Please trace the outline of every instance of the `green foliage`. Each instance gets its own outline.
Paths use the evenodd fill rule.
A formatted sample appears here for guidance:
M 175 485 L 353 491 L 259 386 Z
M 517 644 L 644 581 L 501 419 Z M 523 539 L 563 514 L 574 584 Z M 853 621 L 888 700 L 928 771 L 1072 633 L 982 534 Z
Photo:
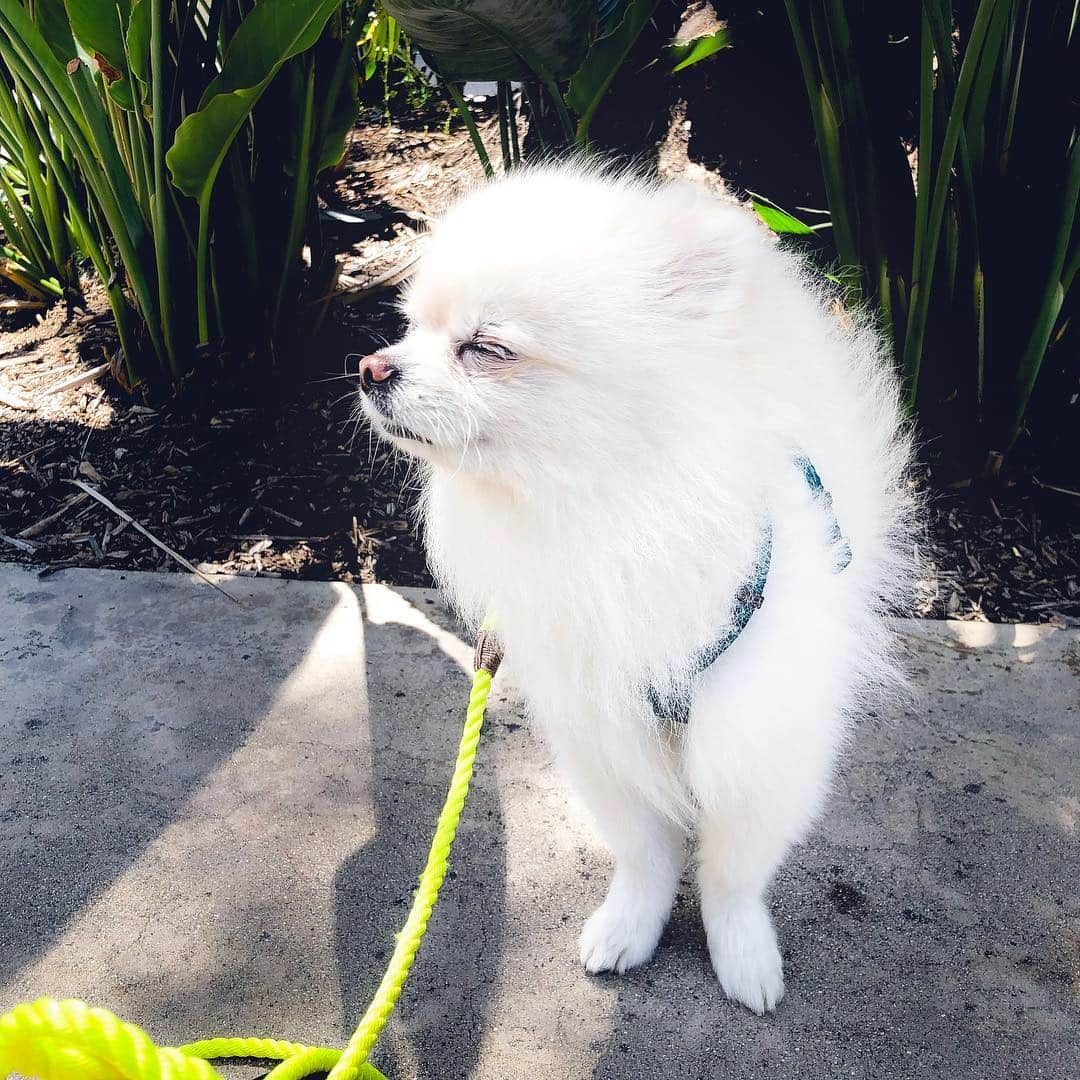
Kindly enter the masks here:
M 731 45 L 730 33 L 726 27 L 720 27 L 716 30 L 684 42 L 674 42 L 665 47 L 665 53 L 673 74 L 681 71 L 713 56 Z
M 1065 88 L 1077 65 L 1075 0 L 983 0 L 969 4 L 924 0 L 912 38 L 917 44 L 918 77 L 905 81 L 890 62 L 889 15 L 854 0 L 785 1 L 816 131 L 837 252 L 843 265 L 861 268 L 861 291 L 877 300 L 900 364 L 908 408 L 916 409 L 928 363 L 941 393 L 954 388 L 968 403 L 987 447 L 1010 448 L 1021 433 L 1031 395 L 1051 344 L 1066 334 L 1080 249 L 1075 223 L 1080 172 L 1075 113 L 1070 113 Z M 906 115 L 918 116 L 918 131 L 907 147 L 896 125 Z
M 241 21 L 226 50 L 220 71 L 204 90 L 197 110 L 186 116 L 177 128 L 171 146 L 165 157 L 175 187 L 198 202 L 197 287 L 199 341 L 209 340 L 210 257 L 209 252 L 211 201 L 219 172 L 230 149 L 281 66 L 291 58 L 312 48 L 339 0 L 324 0 L 308 6 L 291 0 L 263 0 Z M 314 130 L 314 64 L 306 65 L 304 100 L 298 111 L 302 160 L 298 163 L 293 216 L 300 215 L 300 226 L 309 209 L 306 187 L 310 185 L 310 160 Z M 294 253 L 299 239 L 290 229 L 285 251 Z M 280 296 L 272 306 L 275 319 L 280 309 Z
M 620 17 L 612 20 L 610 28 L 605 29 L 602 25 L 581 64 L 571 79 L 565 95 L 565 101 L 578 118 L 576 140 L 579 145 L 587 145 L 590 122 L 616 74 L 626 59 L 657 5 L 656 0 L 627 0 L 621 6 Z
M 373 83 L 377 76 L 381 82 L 382 99 L 385 116 L 389 122 L 392 106 L 398 106 L 408 111 L 422 109 L 427 105 L 434 91 L 429 76 L 419 70 L 413 58 L 413 45 L 397 21 L 380 6 L 372 6 L 358 42 L 359 59 L 362 78 L 365 83 Z
M 38 132 L 48 129 L 48 119 L 41 103 L 8 72 L 0 76 L 0 227 L 7 241 L 0 248 L 0 274 L 33 298 L 50 299 L 62 295 L 65 289 L 78 291 L 78 279 L 74 253 L 75 242 L 67 217 L 65 197 L 57 182 L 56 174 L 43 158 Z
M 750 201 L 753 208 L 762 220 L 773 232 L 783 235 L 813 236 L 815 232 L 813 228 L 784 210 L 775 203 L 763 196 L 750 192 Z
M 11 161 L 21 152 L 24 180 L 28 171 L 54 184 L 64 201 L 60 219 L 107 287 L 132 383 L 184 379 L 210 347 L 229 342 L 228 356 L 274 360 L 283 327 L 302 323 L 305 294 L 328 275 L 330 262 L 319 239 L 314 187 L 317 171 L 338 160 L 356 112 L 356 47 L 369 8 L 330 0 L 68 0 L 0 0 L 0 54 L 11 90 L 0 104 L 0 146 Z M 31 122 L 18 128 L 10 119 L 14 101 Z M 311 252 L 309 268 L 300 257 L 305 248 Z

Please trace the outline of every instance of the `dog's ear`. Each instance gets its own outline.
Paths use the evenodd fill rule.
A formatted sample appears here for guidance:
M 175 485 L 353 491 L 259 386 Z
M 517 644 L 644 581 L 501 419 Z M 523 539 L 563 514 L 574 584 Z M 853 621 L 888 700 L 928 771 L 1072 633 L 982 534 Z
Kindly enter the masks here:
M 695 306 L 717 302 L 735 285 L 735 273 L 732 260 L 714 239 L 703 237 L 701 243 L 689 243 L 680 249 L 672 252 L 661 267 L 658 282 L 661 300 L 686 303 Z
M 657 295 L 661 304 L 684 309 L 688 315 L 701 315 L 731 310 L 739 306 L 747 266 L 752 264 L 760 239 L 755 233 L 755 225 L 741 206 L 724 202 L 688 184 L 672 184 L 657 193 L 663 201 L 664 247 L 657 275 Z
M 661 304 L 674 306 L 691 318 L 732 312 L 741 306 L 745 287 L 747 266 L 753 265 L 755 244 L 748 245 L 742 221 L 731 222 L 728 213 L 718 214 L 714 211 L 702 219 L 680 222 L 672 232 L 669 249 L 658 274 L 658 289 Z M 738 209 L 733 212 L 741 217 Z

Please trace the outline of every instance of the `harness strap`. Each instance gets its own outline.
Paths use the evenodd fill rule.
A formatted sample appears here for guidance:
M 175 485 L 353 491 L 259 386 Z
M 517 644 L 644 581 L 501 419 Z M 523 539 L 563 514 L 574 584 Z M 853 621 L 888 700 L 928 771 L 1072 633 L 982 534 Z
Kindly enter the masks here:
M 815 467 L 808 458 L 800 456 L 794 459 L 794 464 L 802 470 L 815 502 L 827 516 L 830 526 L 830 544 L 834 550 L 834 572 L 840 573 L 849 565 L 853 557 L 853 553 L 849 543 L 843 534 L 833 508 L 832 496 L 824 486 Z
M 692 658 L 686 682 L 664 697 L 652 685 L 647 688 L 647 697 L 657 719 L 677 723 L 684 723 L 688 721 L 692 695 L 692 681 L 709 667 L 732 645 L 749 623 L 754 613 L 764 603 L 764 590 L 772 560 L 772 524 L 765 524 L 754 566 L 747 580 L 736 592 L 733 604 L 730 627 L 722 637 L 698 650 Z
M 646 688 L 646 696 L 657 720 L 682 724 L 688 722 L 693 695 L 693 681 L 711 666 L 737 639 L 749 623 L 754 613 L 764 603 L 764 592 L 772 559 L 772 525 L 768 521 L 763 529 L 755 562 L 747 579 L 736 592 L 733 602 L 729 627 L 720 638 L 696 651 L 692 656 L 685 682 L 664 694 L 651 685 Z M 814 501 L 827 516 L 830 528 L 829 543 L 834 552 L 834 573 L 841 573 L 853 559 L 852 549 L 841 530 L 833 508 L 831 495 L 825 488 L 815 467 L 808 458 L 799 455 L 793 462 L 802 472 Z

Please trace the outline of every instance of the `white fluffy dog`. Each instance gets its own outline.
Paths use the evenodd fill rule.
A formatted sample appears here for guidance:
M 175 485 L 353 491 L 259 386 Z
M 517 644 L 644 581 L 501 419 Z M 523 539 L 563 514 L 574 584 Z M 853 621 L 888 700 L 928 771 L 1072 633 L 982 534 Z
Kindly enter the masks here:
M 874 331 L 835 314 L 808 269 L 780 249 L 748 209 L 682 184 L 664 184 L 572 163 L 524 170 L 470 193 L 436 224 L 405 298 L 407 336 L 362 362 L 363 407 L 377 432 L 423 462 L 425 540 L 434 574 L 464 618 L 475 626 L 491 608 L 507 661 L 538 725 L 615 857 L 611 887 L 580 935 L 580 957 L 588 972 L 624 971 L 649 959 L 662 933 L 683 871 L 686 834 L 695 832 L 702 914 L 714 967 L 727 996 L 762 1014 L 784 995 L 782 961 L 764 894 L 778 866 L 818 813 L 853 714 L 868 691 L 896 680 L 882 613 L 910 582 L 904 478 L 911 447 L 900 423 L 895 382 Z M 831 497 L 811 482 L 810 459 Z

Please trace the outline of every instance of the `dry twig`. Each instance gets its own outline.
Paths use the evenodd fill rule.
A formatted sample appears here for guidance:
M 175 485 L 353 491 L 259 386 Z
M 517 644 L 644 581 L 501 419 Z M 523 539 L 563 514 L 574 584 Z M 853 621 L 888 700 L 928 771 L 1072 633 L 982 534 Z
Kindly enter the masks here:
M 404 280 L 409 276 L 419 260 L 419 254 L 415 254 L 405 261 L 360 287 L 338 291 L 335 298 L 342 303 L 348 305 L 359 303 L 379 291 L 397 284 Z
M 20 539 L 11 537 L 1 532 L 0 533 L 0 541 L 1 541 L 27 554 L 34 554 L 37 550 L 37 545 Z
M 32 310 L 42 310 L 47 306 L 42 300 L 5 299 L 0 302 L 0 311 L 7 312 L 14 312 Z
M 39 535 L 51 525 L 62 517 L 71 509 L 86 499 L 86 494 L 74 494 L 55 511 L 19 532 L 16 536 L 21 539 L 28 539 Z
M 66 481 L 78 487 L 88 495 L 100 503 L 134 528 L 182 566 L 235 603 L 241 604 L 239 599 L 217 584 L 188 560 L 155 536 L 151 532 L 95 489 L 81 480 L 73 479 Z
M 105 363 L 72 376 L 55 384 L 43 392 L 47 395 L 54 395 L 78 387 L 95 380 L 110 369 L 109 363 Z

